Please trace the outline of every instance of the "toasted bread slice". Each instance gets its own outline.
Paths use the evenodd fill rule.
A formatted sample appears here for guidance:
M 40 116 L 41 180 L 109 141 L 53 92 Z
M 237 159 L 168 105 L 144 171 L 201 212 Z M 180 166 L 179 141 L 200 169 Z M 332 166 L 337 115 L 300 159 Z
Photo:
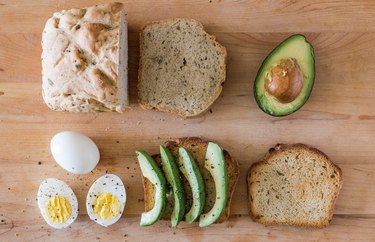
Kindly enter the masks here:
M 173 113 L 185 117 L 190 117 L 198 115 L 206 111 L 220 95 L 226 76 L 226 58 L 227 54 L 226 49 L 217 42 L 214 37 L 205 32 L 201 23 L 191 19 L 172 19 L 151 23 L 146 25 L 141 29 L 140 36 L 140 60 L 138 76 L 139 81 L 138 88 L 138 96 L 141 107 L 148 109 L 157 109 L 161 111 Z
M 204 166 L 205 158 L 208 142 L 202 139 L 193 137 L 181 138 L 174 141 L 167 141 L 165 145 L 171 152 L 176 160 L 178 157 L 178 148 L 181 147 L 188 149 L 195 160 L 200 170 L 205 184 L 206 198 L 206 202 L 202 213 L 208 212 L 214 205 L 216 193 L 215 192 L 215 185 L 212 177 L 209 172 Z M 239 165 L 229 154 L 225 149 L 223 151 L 229 177 L 229 198 L 225 210 L 216 223 L 221 223 L 228 219 L 230 212 L 230 205 L 233 194 L 239 175 Z M 148 211 L 152 209 L 154 205 L 154 187 L 148 180 L 143 178 L 144 193 L 145 211 Z M 191 189 L 186 179 L 182 176 L 186 199 L 186 211 L 189 211 L 192 204 L 192 198 Z M 174 204 L 173 195 L 167 195 L 167 203 L 165 213 L 162 219 L 168 220 L 170 219 Z M 160 155 L 158 154 L 153 156 L 157 163 L 161 166 L 161 162 Z
M 259 162 L 252 165 L 249 171 L 247 179 L 250 215 L 254 221 L 266 224 L 282 224 L 304 226 L 321 228 L 327 226 L 332 219 L 335 203 L 343 183 L 342 173 L 339 167 L 334 164 L 325 154 L 318 150 L 302 144 L 296 144 L 292 145 L 279 145 L 270 149 L 268 154 Z

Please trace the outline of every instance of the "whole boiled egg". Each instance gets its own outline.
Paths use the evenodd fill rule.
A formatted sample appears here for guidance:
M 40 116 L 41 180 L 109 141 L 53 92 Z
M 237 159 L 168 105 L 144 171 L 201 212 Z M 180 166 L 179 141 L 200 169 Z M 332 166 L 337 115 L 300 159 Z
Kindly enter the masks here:
M 88 137 L 77 132 L 69 131 L 65 131 L 57 134 L 53 137 L 50 143 L 51 152 L 55 160 L 60 166 L 66 170 L 75 174 L 84 174 L 88 173 L 94 169 L 98 163 L 100 158 L 100 154 L 98 148 L 94 142 Z
M 86 201 L 86 205 L 88 216 L 89 214 L 90 219 L 101 225 L 106 227 L 111 225 L 117 222 L 120 218 L 124 210 L 125 205 L 126 201 L 126 191 L 123 183 L 119 177 L 115 175 L 111 174 L 106 174 L 95 181 L 89 190 Z
M 76 196 L 70 187 L 64 182 L 60 180 L 54 178 L 50 178 L 43 181 L 40 185 L 37 196 L 38 206 L 45 221 L 52 227 L 58 229 L 66 228 L 74 222 L 78 215 L 78 204 Z

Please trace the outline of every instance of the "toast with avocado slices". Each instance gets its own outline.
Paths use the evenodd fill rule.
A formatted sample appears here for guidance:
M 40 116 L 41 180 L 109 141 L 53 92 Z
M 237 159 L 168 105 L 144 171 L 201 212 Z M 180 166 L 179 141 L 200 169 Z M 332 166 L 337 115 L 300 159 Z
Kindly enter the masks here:
M 286 145 L 280 144 L 275 147 L 270 149 L 268 154 L 259 162 L 252 165 L 247 176 L 250 215 L 254 221 L 268 225 L 275 224 L 281 224 L 301 226 L 321 228 L 327 226 L 332 219 L 335 203 L 343 183 L 343 178 L 341 169 L 332 162 L 325 154 L 318 150 L 302 144 Z
M 219 206 L 220 202 L 216 202 L 219 199 L 216 195 L 216 189 L 218 186 L 215 182 L 209 170 L 205 166 L 207 149 L 210 143 L 200 138 L 188 137 L 166 142 L 164 145 L 170 151 L 177 163 L 180 157 L 182 150 L 187 150 L 195 162 L 203 179 L 205 194 L 204 205 L 199 217 L 194 221 L 199 221 L 202 228 L 212 223 L 203 217 L 207 214 L 214 216 L 216 215 L 214 205 Z M 228 219 L 230 212 L 230 206 L 231 200 L 239 175 L 239 165 L 229 154 L 226 150 L 222 150 L 225 165 L 225 169 L 227 180 L 227 188 L 223 189 L 227 194 L 225 204 L 225 208 L 217 211 L 220 211 L 220 216 L 215 219 L 214 223 L 221 223 Z M 149 180 L 143 178 L 145 211 L 149 211 L 154 207 L 155 187 Z M 182 186 L 184 190 L 186 211 L 187 212 L 191 209 L 193 202 L 192 188 L 190 187 L 189 183 L 185 177 L 181 175 Z M 171 187 L 167 185 L 167 192 L 166 207 L 162 219 L 166 220 L 170 220 L 174 205 L 174 198 Z M 156 162 L 161 167 L 162 165 L 161 156 L 158 154 L 152 156 Z M 181 171 L 181 167 L 179 163 L 179 167 Z

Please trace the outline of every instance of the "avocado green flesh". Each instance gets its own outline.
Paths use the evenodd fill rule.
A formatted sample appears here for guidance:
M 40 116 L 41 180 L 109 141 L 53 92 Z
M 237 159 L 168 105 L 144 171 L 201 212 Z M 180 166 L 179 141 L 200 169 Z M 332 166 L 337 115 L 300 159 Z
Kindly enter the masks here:
M 213 178 L 215 183 L 216 197 L 214 205 L 210 211 L 205 214 L 200 215 L 199 227 L 204 227 L 216 222 L 224 211 L 228 200 L 229 183 L 228 182 L 228 175 L 225 163 L 225 161 L 222 149 L 215 143 L 209 142 L 206 153 L 205 160 L 205 167 L 211 174 Z
M 309 97 L 314 83 L 315 75 L 315 68 L 314 51 L 312 45 L 308 43 L 303 35 L 293 35 L 285 40 L 270 53 L 263 62 L 258 72 L 254 86 L 254 94 L 259 107 L 265 112 L 274 116 L 284 116 L 293 113 L 303 106 Z M 291 58 L 295 59 L 301 69 L 303 76 L 303 84 L 302 89 L 296 99 L 289 103 L 280 103 L 274 96 L 270 95 L 264 87 L 267 73 L 276 65 L 279 64 L 282 59 L 289 59 Z
M 179 171 L 177 164 L 176 164 L 172 155 L 170 151 L 165 147 L 161 145 L 160 147 L 160 151 L 162 164 L 162 168 L 164 172 L 167 182 L 171 185 L 173 192 L 174 202 L 174 206 L 173 211 L 171 217 L 171 226 L 176 227 L 183 217 L 185 213 L 185 196 Z
M 154 201 L 155 201 L 154 206 L 151 210 L 146 212 L 142 213 L 141 217 L 140 226 L 148 226 L 153 224 L 159 220 L 163 214 L 166 204 L 166 183 L 165 178 L 162 172 L 154 160 L 147 152 L 143 151 L 136 151 L 136 153 L 138 160 L 143 176 L 151 182 L 155 188 Z
M 180 170 L 187 180 L 192 190 L 192 194 L 193 200 L 190 210 L 186 213 L 185 218 L 185 222 L 189 224 L 195 221 L 198 217 L 202 211 L 205 203 L 205 192 L 203 180 L 202 176 L 196 163 L 189 152 L 185 148 L 181 147 L 179 149 L 179 156 L 178 163 Z

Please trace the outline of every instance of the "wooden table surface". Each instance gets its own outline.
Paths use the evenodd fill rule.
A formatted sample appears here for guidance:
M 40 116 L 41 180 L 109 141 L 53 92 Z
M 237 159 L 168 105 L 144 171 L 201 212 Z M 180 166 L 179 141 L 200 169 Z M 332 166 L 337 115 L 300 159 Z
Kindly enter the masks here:
M 50 111 L 43 102 L 41 94 L 41 35 L 45 21 L 57 10 L 94 5 L 105 1 L 0 0 L 0 241 L 111 241 L 289 241 L 294 240 L 307 241 L 344 240 L 375 241 L 375 47 L 375 1 L 263 1 L 223 1 L 217 0 L 197 1 L 148 1 L 144 0 L 124 1 L 129 23 L 129 64 L 131 107 L 125 114 L 109 113 L 75 114 Z M 169 139 L 184 136 L 200 136 L 217 142 L 226 149 L 239 161 L 241 172 L 231 208 L 232 214 L 228 222 L 201 229 L 194 225 L 183 224 L 177 229 L 171 229 L 168 222 L 160 222 L 148 228 L 139 228 L 140 215 L 143 209 L 141 178 L 134 151 L 141 148 L 151 152 L 157 152 L 158 145 Z M 138 31 L 141 25 L 150 21 L 176 17 L 194 18 L 202 22 L 208 32 L 215 35 L 228 51 L 227 80 L 221 96 L 212 107 L 212 111 L 193 119 L 183 120 L 172 115 L 151 111 L 144 111 L 138 106 L 136 90 L 138 61 Z M 344 185 L 339 196 L 331 225 L 323 229 L 311 229 L 283 226 L 265 226 L 253 222 L 248 215 L 245 177 L 248 169 L 252 163 L 260 159 L 269 148 L 277 143 L 291 143 L 302 142 L 321 149 L 343 169 Z M 258 67 L 263 59 L 275 45 L 293 33 L 303 33 L 315 48 L 316 60 L 316 80 L 310 99 L 299 112 L 283 118 L 267 116 L 258 108 L 254 99 L 252 87 Z M 119 222 L 107 229 L 89 220 L 85 210 L 85 196 L 92 181 L 107 172 L 119 175 L 126 185 L 128 196 L 125 213 Z M 101 150 L 101 161 L 92 174 L 86 175 L 69 174 L 54 162 L 49 147 L 50 137 L 62 130 L 78 131 L 92 138 Z M 79 201 L 80 215 L 70 229 L 54 230 L 47 225 L 41 216 L 36 201 L 36 195 L 40 182 L 47 177 L 54 177 L 65 181 L 74 189 Z

